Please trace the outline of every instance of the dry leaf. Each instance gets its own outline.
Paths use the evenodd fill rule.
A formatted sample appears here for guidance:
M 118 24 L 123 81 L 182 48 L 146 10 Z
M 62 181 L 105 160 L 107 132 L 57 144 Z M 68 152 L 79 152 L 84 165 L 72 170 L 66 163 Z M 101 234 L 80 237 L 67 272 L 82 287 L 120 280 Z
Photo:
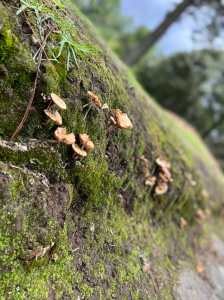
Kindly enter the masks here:
M 59 127 L 55 130 L 54 135 L 55 137 L 58 142 L 63 142 L 63 139 L 64 137 L 67 133 L 67 129 L 63 127 Z
M 58 125 L 62 125 L 62 118 L 58 111 L 53 111 L 53 112 L 47 109 L 45 109 L 44 112 L 46 115 Z
M 52 243 L 52 244 L 45 247 L 39 247 L 31 252 L 29 256 L 28 255 L 27 260 L 31 260 L 40 258 L 44 257 L 49 250 L 52 249 L 53 245 L 54 247 L 54 243 Z
M 114 117 L 116 124 L 117 127 L 123 129 L 132 129 L 133 127 L 133 125 L 129 118 L 127 114 L 122 112 L 120 109 L 115 109 L 113 110 L 114 114 Z
M 146 186 L 154 187 L 156 183 L 157 179 L 155 176 L 150 176 L 146 178 L 145 183 Z
M 86 157 L 87 156 L 87 152 L 79 147 L 77 144 L 73 144 L 72 147 L 76 155 L 83 157 Z
M 67 107 L 64 101 L 57 95 L 53 93 L 51 93 L 51 98 L 52 100 L 60 109 L 65 110 L 66 110 Z
M 88 91 L 88 95 L 91 102 L 93 104 L 97 107 L 100 108 L 102 108 L 102 104 L 98 96 L 93 93 L 94 92 Z
M 167 193 L 168 191 L 168 184 L 164 182 L 160 181 L 158 181 L 158 183 L 155 189 L 155 194 L 158 195 L 163 195 Z
M 204 272 L 205 270 L 205 268 L 202 262 L 200 261 L 199 261 L 196 266 L 196 270 L 199 274 Z
M 184 229 L 188 224 L 188 223 L 182 216 L 180 219 L 180 225 L 181 229 Z

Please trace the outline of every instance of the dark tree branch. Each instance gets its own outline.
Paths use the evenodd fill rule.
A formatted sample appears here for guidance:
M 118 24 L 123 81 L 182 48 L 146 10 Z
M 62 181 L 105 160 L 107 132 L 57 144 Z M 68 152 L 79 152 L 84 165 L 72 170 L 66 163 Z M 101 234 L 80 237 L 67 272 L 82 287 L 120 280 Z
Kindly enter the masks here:
M 140 44 L 133 48 L 133 50 L 128 55 L 125 60 L 126 64 L 132 65 L 136 64 L 148 51 L 166 32 L 170 27 L 173 23 L 175 23 L 187 8 L 194 4 L 195 0 L 183 0 L 181 3 L 176 6 L 174 10 L 167 14 L 165 18 L 154 31 L 150 33 L 144 38 Z

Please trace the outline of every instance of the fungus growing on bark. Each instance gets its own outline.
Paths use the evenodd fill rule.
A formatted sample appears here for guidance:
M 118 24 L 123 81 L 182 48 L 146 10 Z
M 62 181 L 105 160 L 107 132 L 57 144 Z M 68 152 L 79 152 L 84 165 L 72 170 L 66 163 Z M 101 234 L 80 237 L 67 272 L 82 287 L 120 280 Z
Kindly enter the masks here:
M 80 156 L 81 157 L 86 157 L 87 156 L 87 152 L 79 147 L 77 144 L 72 144 L 72 147 L 76 155 Z
M 147 180 L 148 177 L 150 177 L 150 173 L 149 168 L 150 170 L 150 164 L 148 159 L 143 155 L 139 158 L 141 160 L 142 164 L 142 171 L 144 175 L 144 176 Z
M 146 273 L 150 273 L 151 269 L 151 265 L 150 262 L 146 261 L 145 260 L 143 267 L 143 272 Z
M 168 185 L 167 183 L 160 180 L 159 180 L 155 189 L 155 194 L 158 195 L 163 195 L 167 193 L 168 191 Z
M 70 145 L 74 144 L 76 140 L 75 135 L 72 133 L 67 134 L 67 129 L 63 127 L 59 127 L 55 130 L 54 135 L 57 141 L 65 144 Z
M 159 158 L 156 159 L 156 163 L 158 167 L 158 180 L 156 185 L 155 192 L 158 195 L 162 195 L 168 192 L 169 187 L 169 183 L 173 181 L 171 172 L 170 170 L 171 166 L 170 162 L 167 161 L 159 157 Z
M 180 225 L 181 229 L 184 229 L 188 224 L 188 223 L 182 216 L 180 219 Z
M 204 272 L 205 270 L 205 268 L 202 262 L 200 261 L 198 261 L 196 267 L 197 274 L 198 272 L 199 274 Z
M 170 169 L 171 167 L 171 166 L 170 162 L 167 161 L 159 157 L 159 158 L 156 159 L 156 164 L 163 169 Z
M 62 142 L 64 137 L 67 133 L 67 129 L 63 127 L 59 127 L 55 130 L 54 135 L 55 137 L 58 142 Z
M 88 93 L 87 93 L 92 104 L 97 107 L 100 108 L 102 108 L 102 103 L 98 96 L 93 93 L 94 92 L 88 91 Z
M 90 135 L 88 135 L 84 133 L 85 134 L 79 134 L 79 138 L 80 142 L 83 146 L 86 151 L 88 152 L 92 151 L 95 147 L 94 143 L 92 141 L 89 136 Z
M 198 209 L 196 213 L 196 214 L 198 221 L 204 221 L 206 218 L 206 214 L 202 209 Z
M 64 136 L 62 140 L 63 143 L 69 145 L 71 145 L 75 143 L 76 139 L 74 134 L 72 133 L 71 133 L 64 135 Z
M 109 107 L 107 103 L 106 103 L 102 105 L 101 109 L 104 110 L 109 110 Z
M 145 185 L 147 186 L 154 187 L 156 183 L 157 179 L 155 176 L 150 176 L 146 178 L 145 181 Z
M 127 114 L 123 112 L 119 109 L 115 109 L 113 110 L 114 116 L 115 124 L 118 128 L 125 129 L 132 129 L 133 127 L 133 125 Z
M 48 117 L 58 125 L 60 125 L 58 126 L 62 125 L 62 118 L 58 111 L 52 111 L 48 109 L 45 109 L 44 112 Z
M 66 103 L 57 95 L 55 93 L 51 93 L 51 98 L 55 105 L 57 105 L 60 109 L 65 110 L 67 109 Z

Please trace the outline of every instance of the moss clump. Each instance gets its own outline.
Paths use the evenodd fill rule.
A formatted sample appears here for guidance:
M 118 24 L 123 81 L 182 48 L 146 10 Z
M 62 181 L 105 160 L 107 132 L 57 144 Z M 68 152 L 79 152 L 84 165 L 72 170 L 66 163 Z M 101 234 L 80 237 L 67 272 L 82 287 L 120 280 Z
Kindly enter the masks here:
M 62 229 L 55 220 L 51 217 L 47 207 L 47 200 L 51 197 L 47 185 L 47 181 L 43 183 L 44 178 L 34 173 L 26 173 L 21 169 L 1 164 L 1 171 L 0 190 L 4 190 L 4 195 L 0 199 L 1 203 L 0 226 L 1 233 L 0 238 L 0 260 L 1 270 L 0 293 L 0 298 L 17 299 L 46 299 L 52 288 L 59 300 L 63 292 L 71 293 L 72 279 L 72 273 L 71 269 L 72 261 L 66 227 Z M 42 249 L 50 245 L 53 247 L 42 257 L 33 258 L 32 253 L 38 253 L 38 249 Z M 41 191 L 41 197 L 37 194 Z M 36 200 L 42 202 L 37 204 Z

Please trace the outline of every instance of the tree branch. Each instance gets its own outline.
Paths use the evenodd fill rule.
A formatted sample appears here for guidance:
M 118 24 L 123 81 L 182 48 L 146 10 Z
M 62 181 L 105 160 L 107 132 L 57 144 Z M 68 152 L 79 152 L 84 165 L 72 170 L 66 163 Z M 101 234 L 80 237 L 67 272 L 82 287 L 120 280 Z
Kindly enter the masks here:
M 184 0 L 176 6 L 174 10 L 167 14 L 165 18 L 164 19 L 154 31 L 150 33 L 144 38 L 140 44 L 133 48 L 133 51 L 130 52 L 126 58 L 125 61 L 127 64 L 132 65 L 136 64 L 149 50 L 166 32 L 175 21 L 177 21 L 184 11 L 193 4 L 195 0 Z

